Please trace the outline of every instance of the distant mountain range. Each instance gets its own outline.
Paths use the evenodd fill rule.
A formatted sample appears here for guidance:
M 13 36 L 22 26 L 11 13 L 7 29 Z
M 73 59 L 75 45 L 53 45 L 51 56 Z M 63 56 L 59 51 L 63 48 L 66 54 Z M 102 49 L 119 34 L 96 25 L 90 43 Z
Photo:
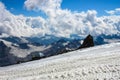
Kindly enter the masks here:
M 72 38 L 68 38 L 58 37 L 50 35 L 46 35 L 43 37 L 17 37 L 13 36 L 5 37 L 0 37 L 0 66 L 4 66 L 8 65 L 15 64 L 23 62 L 25 62 L 38 59 L 51 56 L 65 53 L 66 52 L 72 51 L 78 49 L 80 49 L 80 46 L 82 46 L 82 43 L 85 44 L 83 43 L 85 38 L 79 38 L 77 35 L 77 38 L 74 38 L 72 35 Z M 101 36 L 95 37 L 93 35 L 93 39 L 94 45 L 98 45 L 105 44 L 109 43 L 118 42 L 120 41 L 120 36 L 118 35 L 109 35 L 107 36 L 103 35 L 99 35 Z M 89 43 L 89 40 L 88 41 Z

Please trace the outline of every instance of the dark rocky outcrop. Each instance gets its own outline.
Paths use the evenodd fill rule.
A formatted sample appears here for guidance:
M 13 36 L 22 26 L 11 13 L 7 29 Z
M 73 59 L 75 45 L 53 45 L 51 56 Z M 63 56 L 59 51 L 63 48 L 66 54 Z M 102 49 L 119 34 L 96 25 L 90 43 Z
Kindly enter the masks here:
M 75 50 L 80 46 L 80 40 L 73 40 L 62 38 L 56 42 L 51 44 L 51 47 L 41 52 L 45 54 L 46 57 L 47 55 L 47 57 L 56 55 L 61 54 Z
M 33 52 L 26 57 L 27 58 L 31 61 L 41 59 L 46 57 L 44 54 L 39 51 L 34 51 L 36 52 Z
M 0 58 L 6 57 L 8 53 L 10 50 L 10 48 L 5 45 L 3 41 L 0 41 Z
M 94 46 L 94 42 L 93 38 L 90 34 L 84 39 L 83 43 L 79 48 L 79 49 L 83 48 L 92 47 Z
M 9 57 L 9 54 L 10 48 L 5 45 L 3 41 L 0 41 L 0 66 L 7 65 L 10 63 L 9 60 L 8 55 Z
M 21 49 L 29 49 L 30 48 L 27 43 L 20 43 L 19 46 Z
M 11 47 L 8 47 L 7 44 L 6 45 L 4 41 L 0 41 L 0 67 L 4 66 L 13 65 L 11 64 L 16 64 L 18 62 L 16 61 L 20 59 L 19 58 L 10 53 Z
M 4 40 L 9 42 L 16 43 L 17 44 L 22 43 L 22 39 L 18 37 L 12 36 L 8 37 L 1 38 Z

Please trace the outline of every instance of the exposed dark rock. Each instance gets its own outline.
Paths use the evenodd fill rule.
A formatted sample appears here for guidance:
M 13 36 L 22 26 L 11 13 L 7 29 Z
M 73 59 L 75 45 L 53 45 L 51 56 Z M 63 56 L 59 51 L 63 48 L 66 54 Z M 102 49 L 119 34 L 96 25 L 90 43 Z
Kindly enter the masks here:
M 19 46 L 21 49 L 29 49 L 29 47 L 27 43 L 20 43 Z
M 34 51 L 36 52 L 33 52 L 26 57 L 27 58 L 31 61 L 40 59 L 45 58 L 45 55 L 39 51 Z
M 0 41 L 0 66 L 7 65 L 11 62 L 9 62 L 9 56 L 8 58 L 9 54 L 10 48 L 5 45 L 3 41 Z
M 7 56 L 8 52 L 9 54 L 10 48 L 5 45 L 3 41 L 0 41 L 0 58 L 3 57 Z
M 41 52 L 45 54 L 46 57 L 47 55 L 47 57 L 56 55 L 65 53 L 71 51 L 75 50 L 80 46 L 80 42 L 79 41 L 81 40 L 74 40 L 62 38 L 63 39 L 61 39 L 56 42 L 50 45 L 53 45 L 49 48 Z
M 27 39 L 28 41 L 34 43 L 38 43 L 42 45 L 40 46 L 44 45 L 47 46 L 59 40 L 61 38 L 51 35 L 44 34 L 46 35 L 42 37 L 26 37 L 26 41 Z
M 36 47 L 42 46 L 42 44 L 35 42 L 32 42 L 28 43 L 34 46 L 38 46 Z
M 19 37 L 9 36 L 11 37 L 6 37 L 2 38 L 3 40 L 14 43 L 18 44 L 22 42 L 22 41 Z
M 80 50 L 82 48 L 93 47 L 94 45 L 93 37 L 89 34 L 84 40 L 83 43 L 79 48 Z
M 17 62 L 17 60 L 21 59 L 17 57 L 10 53 L 11 48 L 6 45 L 3 41 L 0 41 L 0 67 L 4 66 L 13 65 L 11 64 L 16 64 Z
M 104 40 L 103 36 L 99 36 L 95 38 L 97 39 L 94 40 L 94 44 L 97 45 L 105 44 L 106 42 Z

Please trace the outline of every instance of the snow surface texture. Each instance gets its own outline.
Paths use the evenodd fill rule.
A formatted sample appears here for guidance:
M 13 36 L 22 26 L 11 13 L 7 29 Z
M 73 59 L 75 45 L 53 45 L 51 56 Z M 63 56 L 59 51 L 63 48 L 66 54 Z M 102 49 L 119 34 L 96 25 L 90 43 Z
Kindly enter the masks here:
M 56 56 L 40 60 L 24 63 L 16 65 L 5 67 L 1 67 L 0 70 L 0 80 L 120 80 L 120 43 L 111 43 L 113 44 L 109 44 L 95 47 L 84 49 L 79 50 Z

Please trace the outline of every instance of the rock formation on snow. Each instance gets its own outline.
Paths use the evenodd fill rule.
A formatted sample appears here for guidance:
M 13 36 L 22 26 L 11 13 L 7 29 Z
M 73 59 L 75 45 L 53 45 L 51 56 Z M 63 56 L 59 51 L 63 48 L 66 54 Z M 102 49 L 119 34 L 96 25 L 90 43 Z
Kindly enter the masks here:
M 83 43 L 79 48 L 79 49 L 84 48 L 90 47 L 94 46 L 94 42 L 93 38 L 90 34 L 84 39 Z

